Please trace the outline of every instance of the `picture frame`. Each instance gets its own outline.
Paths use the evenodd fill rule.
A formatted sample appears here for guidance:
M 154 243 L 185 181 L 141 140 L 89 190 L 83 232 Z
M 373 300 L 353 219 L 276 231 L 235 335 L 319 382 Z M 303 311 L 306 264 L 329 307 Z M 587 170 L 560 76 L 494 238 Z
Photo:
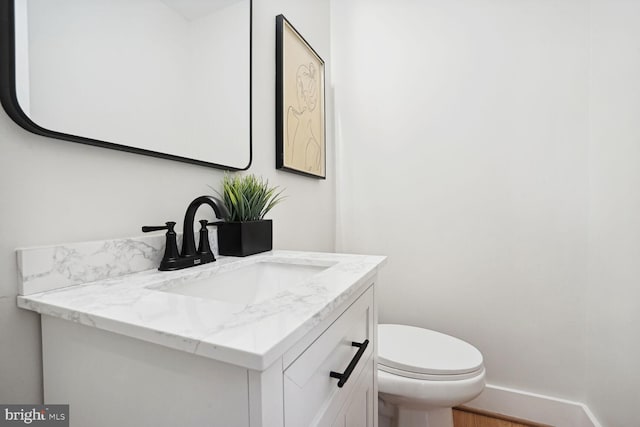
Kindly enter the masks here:
M 320 179 L 326 179 L 326 120 L 325 97 L 325 62 L 288 20 L 281 14 L 276 17 L 276 168 L 303 175 Z

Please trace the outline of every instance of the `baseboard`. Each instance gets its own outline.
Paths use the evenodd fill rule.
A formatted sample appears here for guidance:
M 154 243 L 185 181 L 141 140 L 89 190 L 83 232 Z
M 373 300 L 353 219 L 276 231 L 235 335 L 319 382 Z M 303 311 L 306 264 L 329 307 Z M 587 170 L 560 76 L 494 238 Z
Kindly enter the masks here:
M 496 413 L 558 427 L 602 427 L 585 404 L 556 398 L 488 384 L 480 396 L 464 405 L 465 407 Z

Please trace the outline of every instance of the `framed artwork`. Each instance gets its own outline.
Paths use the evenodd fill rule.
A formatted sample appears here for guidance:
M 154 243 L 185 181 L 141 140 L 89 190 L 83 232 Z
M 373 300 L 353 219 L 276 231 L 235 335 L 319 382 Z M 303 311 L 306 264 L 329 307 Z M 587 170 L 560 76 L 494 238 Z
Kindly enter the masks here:
M 276 168 L 308 176 L 322 179 L 326 179 L 325 77 L 325 65 L 322 59 L 282 14 L 276 17 Z

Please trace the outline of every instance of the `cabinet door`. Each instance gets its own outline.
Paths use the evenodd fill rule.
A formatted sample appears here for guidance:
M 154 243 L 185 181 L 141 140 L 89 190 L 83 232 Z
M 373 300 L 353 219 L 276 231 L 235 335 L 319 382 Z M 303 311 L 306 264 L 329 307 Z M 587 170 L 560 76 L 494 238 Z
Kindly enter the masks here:
M 348 398 L 357 387 L 363 372 L 367 370 L 375 351 L 375 330 L 373 298 L 373 289 L 369 288 L 293 362 L 285 369 L 283 377 L 285 427 L 318 427 L 330 426 Z M 343 387 L 338 387 L 338 379 L 330 377 L 330 371 L 343 372 L 353 360 L 360 348 L 352 345 L 353 342 L 362 343 L 369 339 L 369 345 L 365 348 L 350 377 Z M 371 371 L 366 374 L 373 378 Z
M 377 399 L 374 395 L 373 361 L 372 359 L 368 364 L 367 368 L 361 374 L 358 385 L 346 401 L 340 412 L 332 424 L 332 427 L 374 427 L 374 419 L 378 416 L 374 412 L 374 399 Z

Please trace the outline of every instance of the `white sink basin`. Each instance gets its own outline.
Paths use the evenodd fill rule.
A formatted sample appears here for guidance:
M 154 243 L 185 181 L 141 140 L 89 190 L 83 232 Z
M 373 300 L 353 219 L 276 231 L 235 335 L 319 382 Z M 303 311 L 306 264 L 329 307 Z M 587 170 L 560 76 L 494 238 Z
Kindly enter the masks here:
M 323 266 L 261 261 L 233 270 L 219 273 L 206 279 L 158 290 L 171 293 L 242 304 L 251 304 L 266 300 L 285 290 L 301 284 L 307 279 L 327 269 L 330 265 Z

